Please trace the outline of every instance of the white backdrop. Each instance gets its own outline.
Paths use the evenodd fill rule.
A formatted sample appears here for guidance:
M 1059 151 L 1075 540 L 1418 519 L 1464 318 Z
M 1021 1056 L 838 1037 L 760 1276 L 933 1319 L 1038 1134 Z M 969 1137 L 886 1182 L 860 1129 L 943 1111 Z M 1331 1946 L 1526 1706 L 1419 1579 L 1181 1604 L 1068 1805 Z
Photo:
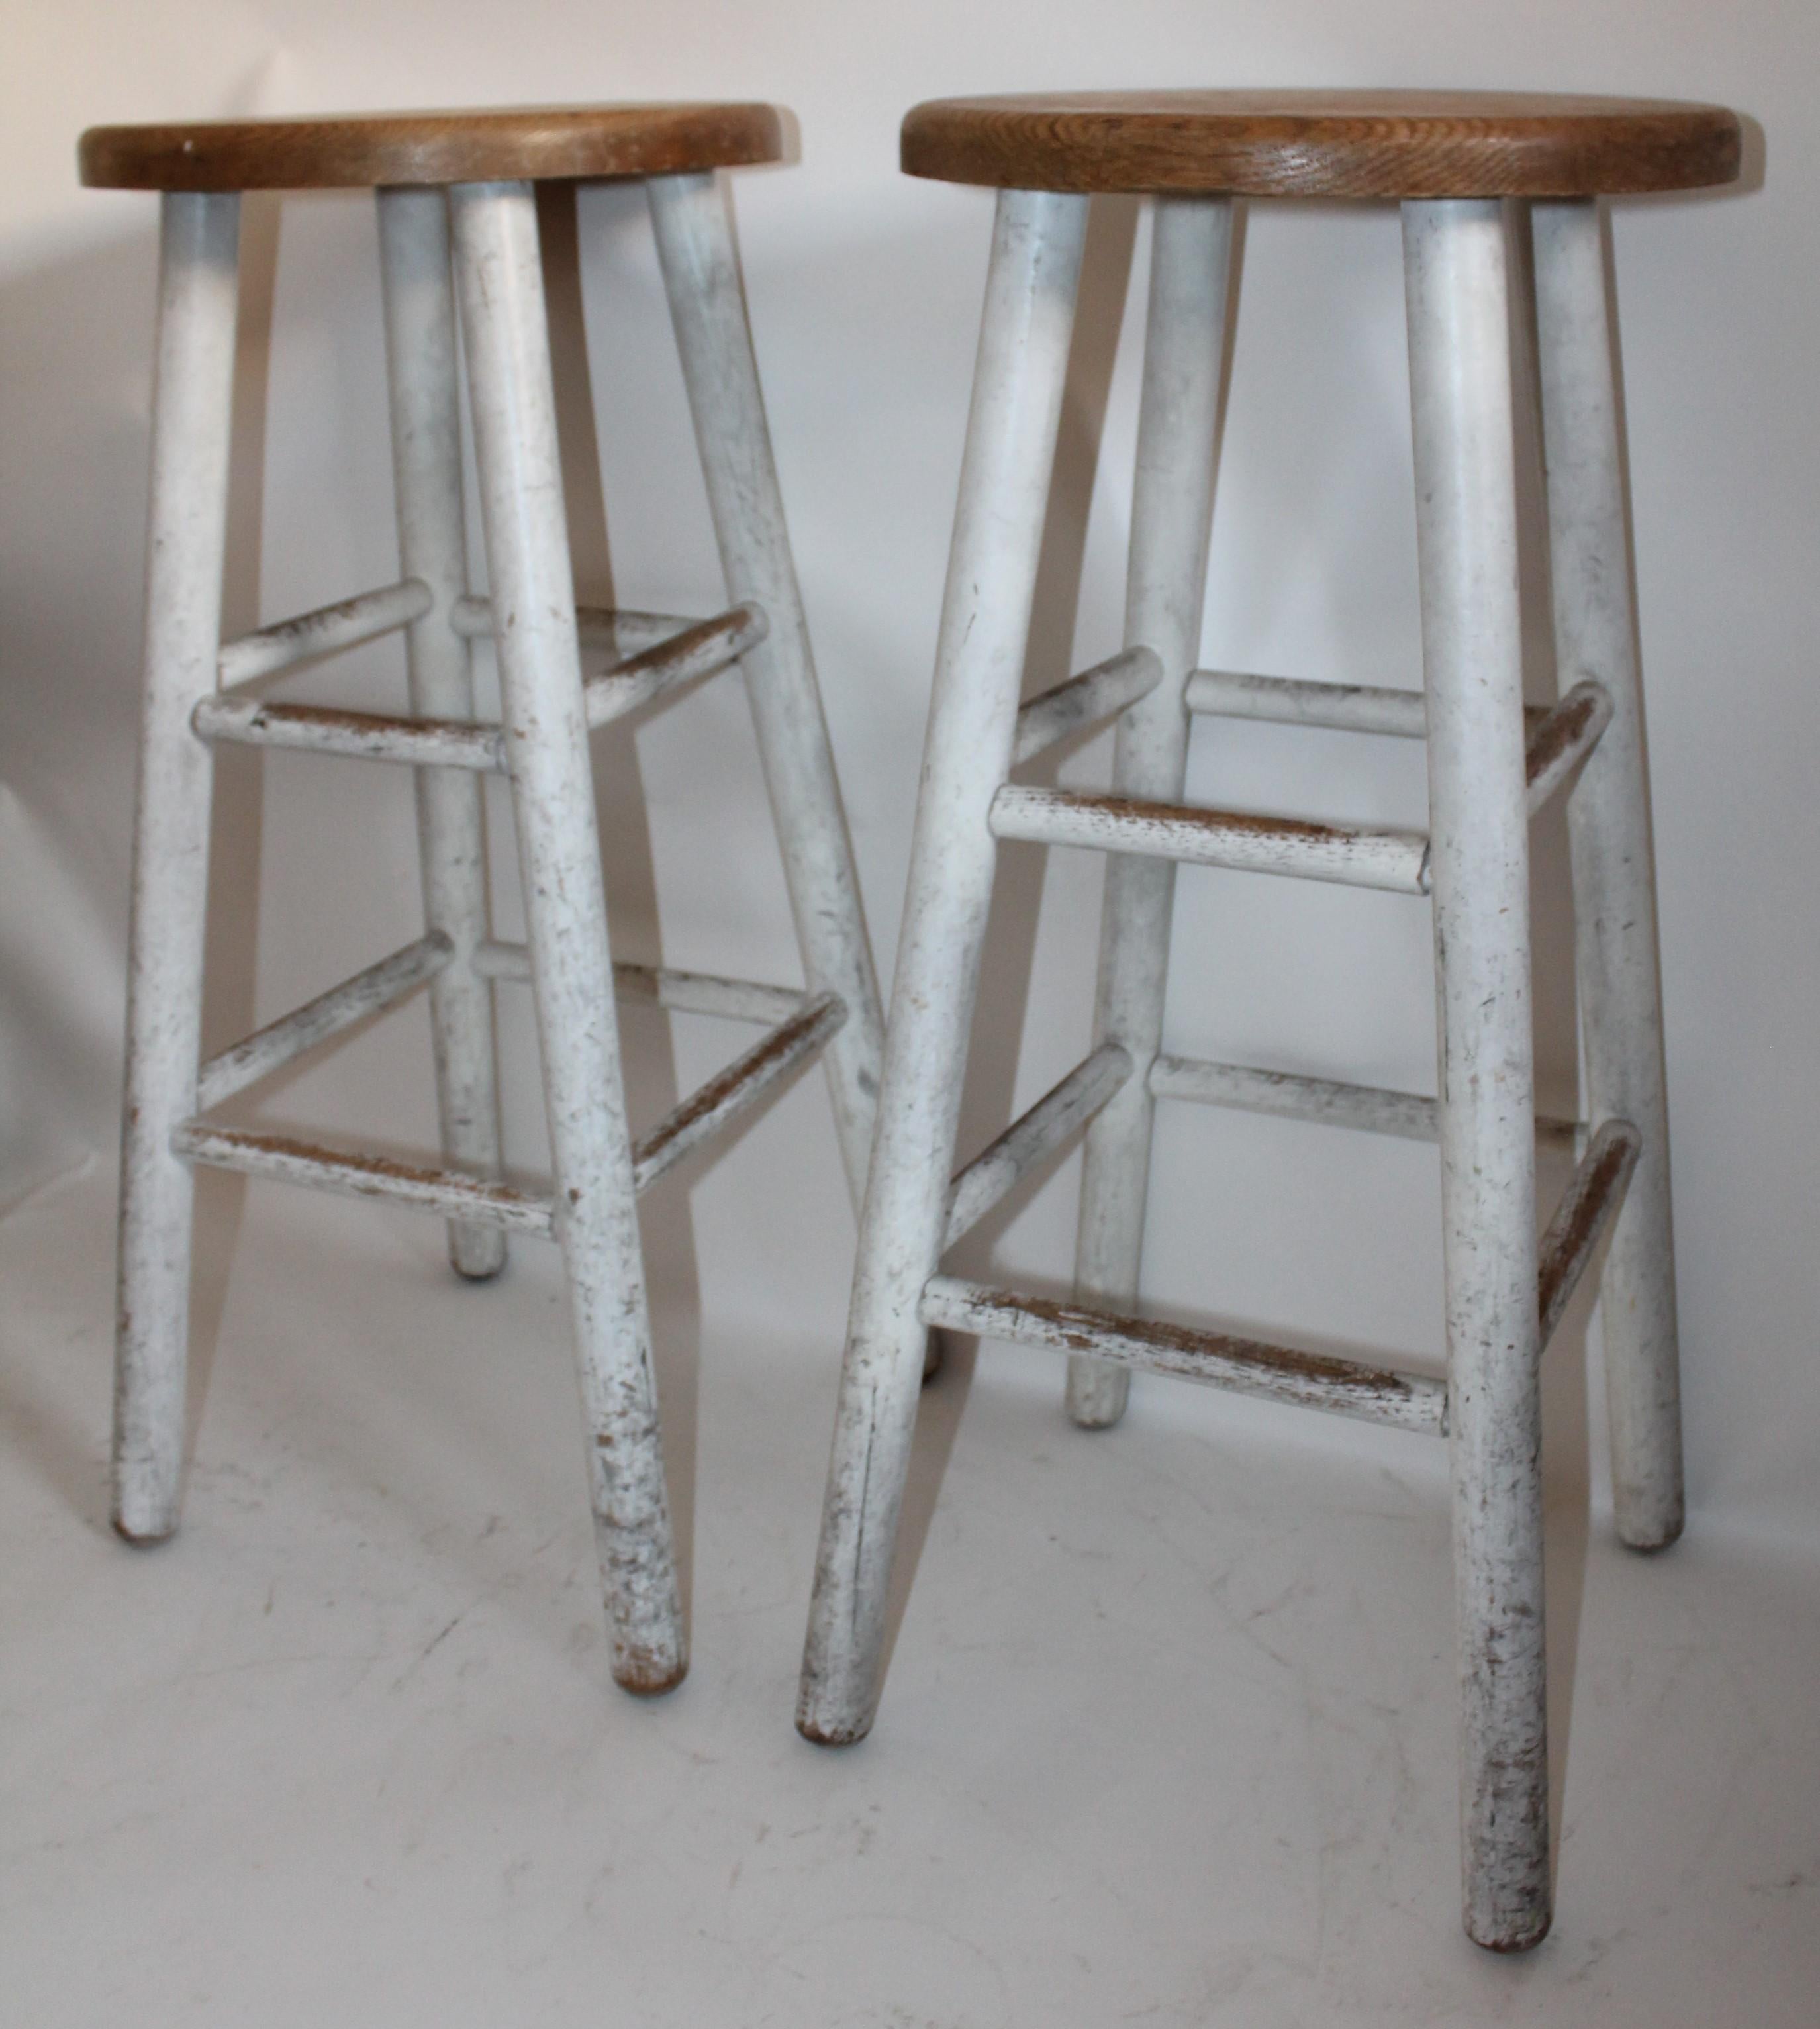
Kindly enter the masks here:
M 103 120 L 637 97 L 765 97 L 793 109 L 800 161 L 737 178 L 735 194 L 760 363 L 881 970 L 888 976 L 990 221 L 990 197 L 903 179 L 896 125 L 909 104 L 949 92 L 1145 83 L 1396 83 L 1577 89 L 1721 99 L 1754 121 L 1743 193 L 1623 207 L 1615 224 L 1659 843 L 1692 1504 L 1698 1526 L 1820 1543 L 1820 20 L 1809 0 L 1532 0 L 1495 9 L 1385 0 L 554 1 L 503 14 L 474 0 L 8 0 L 0 126 L 0 1186 L 5 1200 L 81 1159 L 110 1161 L 116 1106 L 150 379 L 155 206 L 75 187 L 80 130 Z M 1253 208 L 1216 526 L 1203 660 L 1218 666 L 1368 682 L 1416 681 L 1418 663 L 1404 350 L 1395 212 Z M 370 206 L 340 196 L 250 202 L 231 631 L 386 581 L 395 569 Z M 1199 1111 L 1165 1115 L 1147 1280 L 1158 1301 L 1338 1345 L 1439 1349 L 1432 1152 Z M 641 198 L 615 189 L 547 209 L 554 296 L 588 331 L 563 340 L 572 512 L 585 590 L 632 605 L 707 610 L 716 574 L 698 475 Z M 1432 1077 L 1433 1017 L 1425 909 L 1396 898 L 1191 874 L 1182 882 L 1169 1031 L 1175 1047 L 1425 1089 Z M 221 769 L 210 1037 L 217 1042 L 413 936 L 417 906 L 409 794 L 382 770 L 228 756 Z M 599 765 L 616 939 L 624 955 L 792 977 L 794 959 L 742 707 L 731 682 L 645 727 Z M 809 1081 L 745 1136 L 721 1167 L 661 1197 L 647 1242 L 658 1282 L 799 1334 L 825 1360 L 838 1335 L 852 1240 L 820 1085 Z M 1127 270 L 1141 284 L 1145 238 L 1134 207 L 1103 205 L 1091 243 L 1032 662 L 1034 684 L 1117 645 L 1135 388 L 1134 329 L 1115 359 Z M 978 1137 L 1047 1083 L 1085 1043 L 1099 871 L 1083 857 L 1011 850 L 1000 892 L 968 1131 Z M 1332 735 L 1203 727 L 1190 788 L 1199 797 L 1357 818 L 1421 822 L 1420 752 Z M 337 1053 L 274 1102 L 284 1116 L 421 1143 L 432 1127 L 421 1010 Z M 1065 1277 L 1073 1215 L 1072 1170 L 1063 1172 L 996 1236 L 999 1257 L 1030 1278 Z M 1539 896 L 1545 1091 L 1572 1071 L 1566 917 Z M 633 1028 L 642 1113 L 725 1054 L 711 1033 Z M 514 1160 L 539 1160 L 535 1066 L 523 1012 L 508 1014 L 503 1048 Z M 334 666 L 321 693 L 352 698 L 398 684 L 395 646 Z M 1539 833 L 1538 877 L 1564 871 L 1558 826 Z M 1103 747 L 1066 764 L 1070 779 L 1095 779 Z M 1537 695 L 1548 694 L 1545 632 L 1536 642 Z

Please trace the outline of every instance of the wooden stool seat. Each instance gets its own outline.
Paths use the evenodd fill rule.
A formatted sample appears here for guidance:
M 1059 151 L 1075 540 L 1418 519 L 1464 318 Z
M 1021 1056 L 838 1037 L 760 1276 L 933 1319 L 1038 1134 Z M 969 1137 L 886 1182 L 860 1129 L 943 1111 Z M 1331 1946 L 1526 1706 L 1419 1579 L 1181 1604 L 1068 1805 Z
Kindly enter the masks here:
M 1420 91 L 1176 91 L 1040 95 L 931 101 L 912 109 L 903 124 L 902 167 L 910 175 L 962 184 L 1067 192 L 1196 192 L 1212 195 L 1355 198 L 1574 197 L 1677 190 L 1727 184 L 1738 175 L 1741 134 L 1736 115 L 1722 107 L 1688 102 L 1557 95 Z
M 101 127 L 87 131 L 79 144 L 81 181 L 91 187 L 192 192 L 423 185 L 579 179 L 643 178 L 778 161 L 783 149 L 778 112 L 763 103 L 680 102 L 411 113 Z

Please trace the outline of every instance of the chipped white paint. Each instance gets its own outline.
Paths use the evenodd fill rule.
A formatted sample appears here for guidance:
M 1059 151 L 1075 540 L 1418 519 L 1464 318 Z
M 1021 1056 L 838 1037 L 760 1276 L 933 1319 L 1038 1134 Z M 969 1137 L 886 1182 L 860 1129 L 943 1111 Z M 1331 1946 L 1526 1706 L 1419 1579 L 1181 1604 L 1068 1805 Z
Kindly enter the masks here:
M 989 815 L 992 830 L 999 838 L 1066 846 L 1419 895 L 1427 892 L 1428 838 L 1420 833 L 1345 825 L 1181 805 L 1136 802 L 1124 796 L 1006 784 L 995 796 Z
M 1447 1430 L 1446 1384 L 1431 1377 L 1379 1368 L 1244 1337 L 1113 1314 L 1018 1294 L 946 1276 L 936 1276 L 926 1285 L 920 1308 L 925 1322 L 954 1331 L 1043 1348 L 1194 1381 L 1225 1389 L 1437 1436 Z
M 419 579 L 410 578 L 262 628 L 222 646 L 218 656 L 219 681 L 224 688 L 260 679 L 301 662 L 372 641 L 425 616 L 436 602 L 431 588 Z
M 1103 1044 L 1021 1116 L 953 1179 L 943 1244 L 944 1252 L 996 1206 L 1023 1178 L 1050 1159 L 1097 1114 L 1133 1074 L 1129 1054 L 1117 1044 Z
M 919 1298 L 939 1259 L 947 1225 L 964 1059 L 996 860 L 987 812 L 1009 766 L 1079 277 L 1088 200 L 1074 195 L 1001 192 L 947 584 L 870 1178 L 868 1181 L 797 1718 L 806 1737 L 832 1744 L 860 1738 L 869 1728 L 876 1707 L 885 1600 L 925 1353 Z
M 1189 1058 L 1159 1053 L 1152 1066 L 1150 1080 L 1152 1097 L 1185 1100 L 1221 1107 L 1432 1143 L 1439 1140 L 1437 1101 L 1425 1096 Z M 1572 1152 L 1580 1133 L 1577 1122 L 1538 1115 L 1535 1126 L 1538 1144 Z
M 432 980 L 452 961 L 455 948 L 446 933 L 433 930 L 217 1055 L 203 1065 L 198 1081 L 197 1109 L 206 1112 L 358 1022 L 392 1007 L 425 981 Z
M 1406 203 L 1403 212 L 1415 464 L 1440 1021 L 1440 1116 L 1461 1740 L 1464 1923 L 1470 1936 L 1490 1947 L 1522 1949 L 1544 1935 L 1550 1920 L 1540 1447 L 1540 1432 L 1525 769 L 1506 254 L 1502 206 L 1492 201 Z
M 1574 890 L 1585 1111 L 1591 1118 L 1622 1118 L 1637 1129 L 1642 1151 L 1605 1259 L 1599 1310 L 1611 1435 L 1614 1507 L 1619 1536 L 1634 1548 L 1659 1549 L 1680 1535 L 1685 1515 L 1667 1111 L 1654 869 L 1618 406 L 1599 212 L 1594 202 L 1537 203 L 1532 211 L 1556 652 L 1560 683 L 1596 680 L 1611 699 L 1613 720 L 1581 773 L 1566 805 Z
M 381 191 L 376 198 L 399 555 L 402 572 L 428 587 L 432 602 L 405 637 L 411 710 L 424 721 L 472 721 L 475 702 L 469 651 L 450 625 L 454 603 L 468 592 L 458 351 L 447 205 L 439 189 Z M 491 989 L 473 970 L 473 951 L 487 933 L 487 867 L 480 784 L 443 766 L 419 766 L 414 784 L 426 927 L 450 937 L 455 955 L 431 988 L 431 1021 L 443 1153 L 450 1167 L 482 1176 L 496 1176 L 502 1160 Z M 447 1234 L 450 1262 L 459 1274 L 480 1279 L 499 1272 L 507 1258 L 504 1239 L 496 1229 L 452 1224 Z
M 113 1466 L 114 1526 L 129 1539 L 156 1541 L 176 1529 L 183 1446 L 193 1190 L 191 1173 L 171 1148 L 172 1133 L 196 1110 L 212 770 L 210 751 L 190 733 L 191 712 L 217 683 L 237 302 L 238 198 L 185 192 L 162 197 L 141 740 L 135 818 L 122 1159 Z
M 528 184 L 458 185 L 450 194 L 499 668 L 552 1159 L 558 1230 L 564 1250 L 587 1432 L 590 1478 L 617 1681 L 641 1693 L 669 1689 L 686 1671 L 684 1634 L 662 1456 L 630 1142 L 621 1079 L 549 356 L 534 197 Z
M 854 1205 L 860 1204 L 872 1141 L 882 1048 L 882 1016 L 854 866 L 788 536 L 747 315 L 744 294 L 724 193 L 710 174 L 653 178 L 647 184 L 650 206 L 729 598 L 761 606 L 770 631 L 743 656 L 747 689 L 809 987 L 837 995 L 849 1016 L 824 1055 L 835 1117 Z
M 1125 643 L 1151 647 L 1164 666 L 1164 681 L 1121 720 L 1115 744 L 1113 785 L 1121 796 L 1178 804 L 1184 792 L 1189 725 L 1184 691 L 1199 655 L 1214 488 L 1214 464 L 1232 250 L 1232 206 L 1224 200 L 1161 198 L 1154 202 L 1151 266 L 1126 592 Z M 1089 1127 L 1084 1148 L 1074 1276 L 1075 1296 L 1082 1304 L 1122 1311 L 1136 1307 L 1155 1112 L 1147 1077 L 1161 1039 L 1175 877 L 1170 859 L 1122 855 L 1106 862 L 1093 1033 L 1127 1049 L 1137 1073 Z M 1073 1358 L 1067 1370 L 1067 1411 L 1082 1427 L 1106 1427 L 1123 1415 L 1130 1385 L 1128 1371 Z
M 1095 726 L 1146 697 L 1162 681 L 1162 665 L 1154 651 L 1142 647 L 1125 650 L 1024 703 L 1017 714 L 1013 748 L 1012 766 L 1021 766 L 1058 742 Z

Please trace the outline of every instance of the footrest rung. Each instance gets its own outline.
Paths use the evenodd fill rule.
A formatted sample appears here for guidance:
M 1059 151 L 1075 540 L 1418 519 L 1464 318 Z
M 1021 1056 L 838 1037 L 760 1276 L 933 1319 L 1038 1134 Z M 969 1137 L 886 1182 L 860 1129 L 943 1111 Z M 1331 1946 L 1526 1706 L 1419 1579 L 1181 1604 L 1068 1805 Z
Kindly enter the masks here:
M 1543 1237 L 1539 1248 L 1540 1344 L 1546 1348 L 1604 1231 L 1621 1207 L 1640 1152 L 1642 1137 L 1629 1122 L 1609 1119 L 1592 1136 L 1583 1158 Z
M 788 1020 L 804 1009 L 809 996 L 801 989 L 616 961 L 613 966 L 615 999 L 621 1001 L 657 1005 L 667 1010 L 770 1025 Z M 528 947 L 521 942 L 490 940 L 477 948 L 474 966 L 483 976 L 528 985 L 532 977 Z
M 1132 1074 L 1132 1060 L 1123 1047 L 1110 1043 L 1100 1046 L 1025 1112 L 951 1181 L 943 1248 L 950 1248 L 999 1204 L 1021 1180 L 1056 1152 L 1118 1092 Z
M 217 665 L 221 685 L 232 686 L 267 677 L 306 660 L 361 645 L 415 621 L 428 612 L 435 600 L 428 585 L 413 577 L 268 625 L 222 645 Z
M 391 1007 L 423 982 L 444 970 L 453 957 L 454 947 L 447 936 L 432 931 L 206 1062 L 198 1074 L 197 1106 L 206 1112 L 365 1018 Z
M 1148 1086 L 1153 1097 L 1186 1100 L 1204 1104 L 1433 1143 L 1439 1137 L 1438 1104 L 1433 1097 L 1216 1062 L 1161 1054 L 1153 1061 Z M 1538 1144 L 1573 1151 L 1579 1129 L 1574 1122 L 1538 1115 L 1535 1123 Z
M 1146 802 L 1107 794 L 1006 785 L 997 792 L 990 809 L 990 828 L 1000 838 L 1158 856 L 1194 863 L 1421 895 L 1429 890 L 1429 840 L 1422 833 L 1317 823 L 1300 819 Z
M 1154 651 L 1141 646 L 1117 655 L 1027 702 L 1017 715 L 1012 761 L 1015 767 L 1061 740 L 1125 710 L 1156 688 L 1162 676 L 1162 663 Z
M 580 606 L 576 608 L 578 636 L 584 650 L 605 649 L 618 658 L 626 657 L 659 644 L 699 623 L 695 618 L 628 609 Z M 491 601 L 487 597 L 469 595 L 456 600 L 450 612 L 453 630 L 463 638 L 491 640 L 495 633 Z
M 553 1233 L 553 1207 L 548 1197 L 534 1197 L 508 1184 L 366 1154 L 339 1152 L 295 1138 L 193 1120 L 176 1129 L 171 1145 L 180 1158 L 259 1178 L 288 1182 L 339 1195 L 382 1200 L 437 1216 L 550 1237 Z
M 1306 681 L 1223 671 L 1196 670 L 1188 679 L 1184 698 L 1189 710 L 1194 714 L 1413 739 L 1425 738 L 1428 729 L 1424 692 Z
M 1091 1357 L 1406 1429 L 1444 1435 L 1447 1429 L 1447 1388 L 1440 1380 L 1379 1368 L 1234 1336 L 1107 1313 L 937 1275 L 925 1285 L 918 1310 L 924 1325 Z
M 1533 816 L 1571 778 L 1610 725 L 1614 707 L 1610 693 L 1601 685 L 1588 680 L 1576 685 L 1531 729 L 1525 755 L 1528 809 Z
M 844 1023 L 848 1012 L 844 1001 L 832 993 L 823 993 L 807 1001 L 791 1018 L 780 1024 L 676 1107 L 635 1147 L 635 1185 L 640 1193 L 695 1147 L 742 1115 L 822 1047 Z
M 394 762 L 504 773 L 510 766 L 505 732 L 498 724 L 426 718 L 264 699 L 242 694 L 220 693 L 200 701 L 191 717 L 193 730 L 205 740 Z M 671 690 L 724 670 L 764 637 L 768 623 L 761 609 L 748 603 L 674 633 L 584 683 L 584 707 L 590 731 L 611 722 Z

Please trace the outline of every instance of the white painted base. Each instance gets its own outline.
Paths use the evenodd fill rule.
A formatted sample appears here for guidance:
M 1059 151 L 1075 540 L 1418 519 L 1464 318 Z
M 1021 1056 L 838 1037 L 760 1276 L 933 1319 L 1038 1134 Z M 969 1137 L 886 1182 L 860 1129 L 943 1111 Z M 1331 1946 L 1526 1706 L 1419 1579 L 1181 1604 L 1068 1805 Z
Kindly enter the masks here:
M 196 1442 L 180 1544 L 147 1553 L 118 1545 L 106 1524 L 112 1182 L 104 1166 L 0 1222 L 0 1507 L 6 2018 L 42 2029 L 259 2023 L 261 2029 L 489 2029 L 515 2022 L 995 2029 L 1492 2023 L 1578 2029 L 1806 2025 L 1820 1980 L 1812 1686 L 1820 1679 L 1820 1578 L 1712 1541 L 1699 1518 L 1672 1558 L 1638 1560 L 1574 1505 L 1579 1349 L 1571 1336 L 1548 1361 L 1550 1642 L 1564 1832 L 1555 1932 L 1521 1964 L 1477 1952 L 1458 1930 L 1445 1452 L 1439 1445 L 1179 1387 L 1137 1389 L 1121 1429 L 1084 1436 L 1063 1417 L 1051 1354 L 991 1348 L 976 1369 L 893 1667 L 891 1724 L 838 1756 L 799 1742 L 790 1720 L 826 1434 L 827 1344 L 767 1345 L 726 1302 L 703 1320 L 692 1433 L 688 1291 L 653 1284 L 679 1542 L 691 1543 L 694 1672 L 669 1701 L 630 1701 L 610 1681 L 588 1514 L 568 1471 L 574 1400 L 555 1251 L 525 1245 L 506 1280 L 476 1289 L 448 1278 L 436 1224 L 252 1185 L 218 1315 L 227 1182 L 203 1179 Z M 911 1496 L 917 1512 L 964 1396 L 958 1371 L 926 1397 Z M 843 1261 L 829 1256 L 803 1296 L 818 1319 L 839 1312 Z M 821 1137 L 828 1193 L 839 1193 L 821 1092 L 792 1102 Z

